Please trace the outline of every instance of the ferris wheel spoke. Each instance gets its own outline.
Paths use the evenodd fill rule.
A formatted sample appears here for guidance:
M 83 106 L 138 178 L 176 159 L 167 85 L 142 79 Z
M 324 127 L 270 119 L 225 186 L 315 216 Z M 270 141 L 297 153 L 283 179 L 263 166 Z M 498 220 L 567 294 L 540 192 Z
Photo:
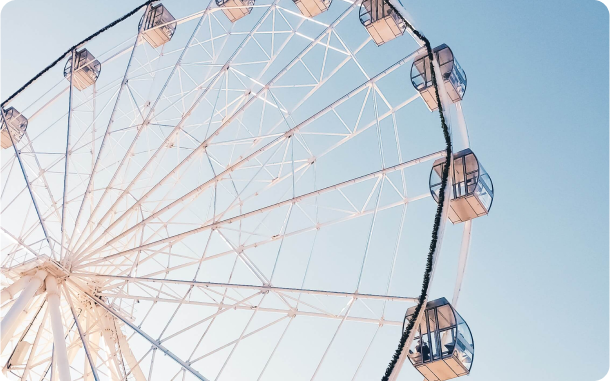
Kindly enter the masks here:
M 36 165 L 37 173 L 39 174 L 37 178 L 32 181 L 40 179 L 44 187 L 47 191 L 50 201 L 51 206 L 55 211 L 56 216 L 59 220 L 60 216 L 59 215 L 58 204 L 53 195 L 50 187 L 45 175 L 46 169 L 43 169 L 36 153 L 33 145 L 33 141 L 30 140 L 29 135 L 27 132 L 23 135 L 26 139 L 26 146 L 33 154 Z M 58 163 L 61 159 L 61 157 L 57 159 Z M 52 164 L 51 167 L 55 165 L 56 164 Z
M 151 122 L 156 108 L 160 101 L 165 96 L 165 92 L 169 85 L 175 73 L 179 68 L 192 40 L 197 33 L 207 13 L 206 10 L 201 16 L 191 35 L 172 68 L 162 88 L 152 105 L 151 105 L 146 118 L 142 119 L 142 123 L 132 142 L 130 147 L 127 151 L 126 155 L 116 169 L 115 173 L 109 183 L 111 187 L 117 174 L 125 163 L 125 159 L 133 149 L 136 142 L 140 136 L 141 132 L 145 129 L 145 125 Z M 105 191 L 96 206 L 90 215 L 90 220 L 94 218 L 99 207 L 107 194 Z M 122 83 L 125 84 L 128 78 L 129 70 L 129 64 L 128 66 Z M 108 135 L 111 123 L 109 123 L 105 137 Z M 96 163 L 96 165 L 101 156 L 101 148 Z M 132 58 L 135 52 L 135 45 L 131 56 Z M 117 97 L 117 103 L 115 103 L 115 109 L 118 102 L 118 95 Z M 78 240 L 77 245 L 81 243 L 81 240 Z M 80 249 L 80 245 L 76 250 L 78 252 Z M 96 226 L 96 228 L 101 225 L 101 223 Z
M 195 281 L 187 281 L 172 279 L 168 279 L 106 275 L 99 275 L 91 273 L 77 273 L 74 275 L 97 278 L 116 282 L 118 283 L 111 283 L 103 289 L 106 290 L 111 290 L 123 284 L 129 283 L 146 284 L 144 283 L 171 284 L 196 287 L 202 290 L 209 290 L 215 292 L 213 288 L 230 289 L 257 290 L 261 292 L 265 292 L 269 291 L 278 293 L 289 294 L 296 294 L 319 295 L 354 298 L 368 300 L 366 299 L 392 301 L 416 302 L 417 298 L 413 297 L 409 297 L 385 295 L 376 295 L 372 294 L 319 290 L 315 290 L 296 288 L 278 287 L 266 285 L 249 285 Z M 174 299 L 180 295 L 173 295 Z
M 299 309 L 289 304 L 283 308 L 275 307 L 263 307 L 260 299 L 267 293 L 272 293 L 279 298 L 284 297 L 295 302 L 300 299 L 292 296 L 284 289 L 280 292 L 271 287 L 267 287 L 262 291 L 258 291 L 233 303 L 207 301 L 185 300 L 181 298 L 155 297 L 151 296 L 105 293 L 100 295 L 112 299 L 118 299 L 148 301 L 164 305 L 181 304 L 208 308 L 213 307 L 219 310 L 194 323 L 160 339 L 162 343 L 170 340 L 189 331 L 202 324 L 231 310 L 241 310 L 252 311 L 257 307 L 262 312 L 273 314 L 282 314 L 300 316 L 309 316 L 334 320 L 343 320 L 342 313 L 333 313 L 326 308 L 302 301 L 298 303 L 307 308 Z M 339 293 L 309 290 L 295 290 L 294 293 L 310 295 L 336 296 L 342 298 L 349 296 L 349 300 L 364 299 L 382 300 L 414 303 L 417 298 L 351 293 Z M 381 317 L 374 318 L 361 316 L 348 316 L 345 320 L 368 323 L 381 323 L 396 326 L 402 325 L 402 321 L 387 320 Z M 233 289 L 222 284 L 222 288 Z M 253 299 L 256 304 L 248 303 Z M 345 308 L 349 305 L 342 304 Z
M 248 244 L 242 244 L 238 250 L 233 244 L 230 250 L 216 253 L 196 260 L 171 267 L 163 268 L 159 270 L 146 275 L 148 276 L 154 276 L 161 273 L 167 273 L 199 264 L 203 262 L 221 258 L 227 255 L 234 254 L 239 250 L 243 251 L 260 247 L 267 244 L 271 244 L 287 237 L 292 237 L 321 229 L 357 218 L 366 216 L 372 214 L 375 209 L 370 209 L 363 211 L 349 214 L 345 217 L 320 223 L 313 224 L 309 227 L 282 234 L 276 234 L 271 237 L 266 236 L 258 241 Z M 133 265 L 126 260 L 130 257 L 127 252 L 123 252 L 95 261 L 90 264 L 83 265 L 82 268 L 76 267 L 80 270 L 91 266 L 92 269 L 108 267 L 121 266 L 112 261 L 114 257 L 123 261 L 124 272 Z M 140 259 L 138 263 L 143 263 L 160 254 L 169 247 L 176 245 L 176 241 L 172 241 L 163 246 L 159 249 L 155 250 L 151 250 L 144 246 L 136 248 L 134 251 L 150 251 L 148 256 Z M 429 193 L 409 199 L 401 200 L 392 204 L 378 208 L 377 210 L 382 211 L 398 207 L 406 203 L 429 197 Z M 106 261 L 113 263 L 107 265 L 101 264 Z M 260 275 L 256 270 L 252 270 Z M 213 229 L 219 229 L 217 226 Z M 222 222 L 227 223 L 227 221 Z
M 350 9 L 342 14 L 339 18 L 331 27 L 333 27 L 341 20 L 345 17 L 345 15 L 350 12 L 352 8 L 350 8 Z M 213 138 L 223 127 L 225 125 L 233 119 L 234 119 L 235 114 L 226 122 L 224 122 L 214 135 L 210 136 Z M 243 106 L 238 110 L 238 113 L 244 110 L 251 102 L 252 101 L 249 101 Z M 301 54 L 301 56 L 306 54 L 314 44 L 310 44 L 310 48 L 305 49 Z M 276 78 L 281 77 L 282 73 L 286 72 L 286 67 L 280 74 L 276 75 Z M 316 41 L 320 39 L 324 34 L 325 33 L 324 31 Z M 248 35 L 251 37 L 252 33 Z M 297 62 L 295 59 L 293 62 Z M 288 66 L 295 64 L 293 63 Z M 201 144 L 200 148 L 203 146 Z
M 208 380 L 188 364 L 166 348 L 161 344 L 125 318 L 104 303 L 101 302 L 84 290 L 83 293 L 104 310 L 104 311 L 120 321 L 138 334 L 152 345 L 163 352 L 181 366 L 197 378 L 203 381 L 207 381 Z
M 343 182 L 323 189 L 299 196 L 247 213 L 220 221 L 207 224 L 200 228 L 195 229 L 146 244 L 114 254 L 76 266 L 76 270 L 84 268 L 108 261 L 114 258 L 119 258 L 137 251 L 147 250 L 156 246 L 170 243 L 174 245 L 189 236 L 198 233 L 221 228 L 225 225 L 232 224 L 241 220 L 261 214 L 299 202 L 347 187 L 356 184 L 372 180 L 378 181 L 393 172 L 443 156 L 441 151 L 427 156 L 403 163 L 397 166 L 391 167 L 354 179 Z M 373 210 L 365 211 L 367 201 L 359 211 L 347 216 L 331 222 L 332 224 L 368 214 Z M 390 206 L 392 207 L 404 204 L 406 199 L 401 199 Z M 276 236 L 258 243 L 275 241 L 280 236 Z M 304 231 L 309 231 L 316 228 L 315 224 Z M 329 223 L 323 223 L 321 226 L 329 225 Z M 369 192 L 369 200 L 373 192 Z M 400 197 L 401 193 L 397 192 Z
M 156 212 L 138 224 L 122 232 L 123 233 L 108 242 L 111 243 L 127 235 L 140 225 L 143 225 L 162 214 L 163 212 L 171 209 L 173 205 L 177 205 L 185 200 L 188 200 L 189 196 L 199 194 L 211 184 L 216 182 L 218 178 L 222 178 L 224 174 L 230 173 L 244 163 L 264 152 L 271 147 L 285 139 L 288 136 L 292 136 L 291 132 L 297 131 L 302 127 L 315 120 L 317 118 L 313 117 L 295 127 L 283 136 L 274 140 L 270 143 L 260 149 L 215 177 L 197 188 L 186 195 L 171 203 L 166 207 Z M 375 124 L 374 120 L 350 136 L 343 139 L 320 154 L 318 158 L 325 155 L 342 144 L 348 141 L 353 137 L 362 133 Z M 348 98 L 367 88 L 368 82 L 334 103 L 319 113 L 320 114 L 327 112 L 330 108 L 337 107 Z M 379 119 L 384 119 L 392 115 L 396 110 L 400 109 L 410 103 L 416 97 L 413 97 L 399 105 L 393 110 L 388 111 L 379 117 Z
M 285 238 L 300 235 L 354 219 L 372 214 L 374 210 L 368 210 L 351 214 L 346 217 L 321 223 L 314 224 L 309 227 L 283 234 L 277 234 L 271 237 L 263 237 L 266 238 L 246 245 L 241 245 L 240 250 L 245 250 L 252 249 L 281 240 Z M 165 273 L 196 265 L 202 262 L 217 259 L 227 255 L 236 253 L 236 249 L 232 245 L 231 250 L 221 252 L 175 266 L 165 268 L 147 275 L 152 276 L 162 273 Z M 123 266 L 125 271 L 132 266 L 132 262 L 126 262 L 122 265 L 114 263 L 106 265 L 102 264 L 103 262 L 110 261 L 114 258 L 125 260 L 129 257 L 127 251 L 116 255 L 101 259 L 77 268 L 81 270 L 88 267 L 97 268 Z M 407 202 L 415 201 L 424 198 L 429 197 L 429 193 L 424 195 L 416 197 L 406 201 L 400 201 L 378 209 L 381 211 L 391 209 L 403 205 Z M 155 256 L 163 253 L 162 250 L 176 244 L 176 242 L 170 242 L 158 250 L 154 250 L 146 257 L 140 260 L 139 263 L 146 262 Z M 138 248 L 134 251 L 151 251 L 147 248 Z
M 190 107 L 188 111 L 184 113 L 181 119 L 176 126 L 171 134 L 166 139 L 166 141 L 175 135 L 182 127 L 185 122 L 202 100 L 205 99 L 209 92 L 224 75 L 226 75 L 226 69 L 221 71 L 219 71 L 212 77 L 205 90 L 199 94 L 197 98 Z M 165 147 L 165 141 L 157 150 L 152 157 L 144 167 L 145 168 L 153 161 L 157 153 Z M 179 168 L 184 162 L 188 162 L 188 158 L 193 157 L 199 150 L 194 150 L 181 164 L 174 169 L 175 170 Z M 119 202 L 124 196 L 125 192 L 119 196 L 115 204 Z M 137 175 L 130 184 L 127 189 L 140 177 Z M 121 220 L 120 218 L 110 225 L 109 229 Z M 101 218 L 101 222 L 103 222 L 108 214 Z M 248 35 L 251 36 L 257 30 L 255 29 Z M 196 34 L 197 30 L 191 35 L 193 36 Z M 180 73 L 180 69 L 178 66 L 179 62 L 177 64 L 178 70 Z M 226 68 L 230 61 L 225 64 Z M 97 226 L 102 226 L 101 223 Z M 163 180 L 159 183 L 162 184 Z M 186 52 L 186 48 L 185 50 L 182 52 Z M 202 145 L 198 146 L 202 148 Z M 95 243 L 95 242 L 89 246 L 89 247 Z
M 78 227 L 78 226 L 85 201 L 88 199 L 89 194 L 92 190 L 92 183 L 101 158 L 103 157 L 104 149 L 110 133 L 119 104 L 123 90 L 127 84 L 131 64 L 137 48 L 141 30 L 139 30 L 137 35 L 129 58 L 126 65 L 125 71 L 118 90 L 115 99 L 112 109 L 110 113 L 109 120 L 100 144 L 97 157 L 93 166 L 88 184 L 76 217 L 74 233 Z M 91 211 L 91 218 L 95 213 L 97 207 Z M 80 239 L 76 242 L 75 246 L 77 246 L 80 240 Z M 109 185 L 112 186 L 112 180 Z M 81 238 L 85 235 L 81 235 Z
M 48 244 L 48 248 L 53 256 L 57 255 L 55 252 L 54 247 L 51 243 L 50 235 L 46 226 L 46 224 L 42 218 L 41 211 L 38 205 L 37 198 L 34 190 L 28 176 L 22 159 L 20 150 L 17 147 L 14 141 L 11 128 L 6 128 L 9 132 L 9 137 L 13 143 L 15 155 L 20 166 L 23 177 L 23 181 L 25 181 L 27 189 L 28 189 L 31 199 L 33 205 L 41 228 Z M 5 117 L 5 113 L 4 109 L 1 110 L 3 123 L 4 123 Z
M 1 227 L 2 232 L 9 237 L 15 242 L 15 244 L 24 248 L 29 251 L 29 252 L 35 256 L 39 256 L 38 251 L 35 250 L 27 244 L 23 242 L 20 238 L 16 237 L 13 235 L 3 227 Z M 10 253 L 6 255 L 10 258 Z
M 60 262 L 64 263 L 66 257 L 70 256 L 69 252 L 64 253 L 64 247 L 70 246 L 71 237 L 66 230 L 66 209 L 68 205 L 68 191 L 70 175 L 70 162 L 73 154 L 72 147 L 72 137 L 73 121 L 75 110 L 74 104 L 75 96 L 75 85 L 76 69 L 77 51 L 75 47 L 70 54 L 70 69 L 69 81 L 70 83 L 68 95 L 68 109 L 66 135 L 66 141 L 64 161 L 63 186 L 63 191 L 61 209 L 61 224 L 60 226 L 61 238 L 59 258 Z
M 21 379 L 27 380 L 32 367 L 33 361 L 35 361 L 35 355 L 37 352 L 41 337 L 43 336 L 45 330 L 44 329 L 45 325 L 48 315 L 48 309 L 45 309 L 42 315 L 41 321 L 38 328 L 36 332 L 35 338 L 28 356 L 23 373 Z

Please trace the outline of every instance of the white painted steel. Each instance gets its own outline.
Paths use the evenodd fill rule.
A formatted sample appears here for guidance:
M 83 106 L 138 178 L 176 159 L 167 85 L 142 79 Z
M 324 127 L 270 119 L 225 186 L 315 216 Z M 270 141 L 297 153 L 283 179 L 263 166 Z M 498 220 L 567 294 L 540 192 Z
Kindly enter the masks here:
M 162 351 L 167 355 L 180 364 L 184 368 L 190 372 L 194 376 L 203 381 L 209 381 L 189 365 L 159 343 L 147 334 L 110 308 L 104 304 L 98 304 L 101 308 L 113 316 L 121 321 L 139 334 L 148 341 L 154 346 Z M 109 330 L 113 328 L 110 328 L 111 321 L 107 316 L 106 319 L 106 329 Z M 95 298 L 89 294 L 85 292 L 85 293 L 91 300 L 95 302 Z M 109 342 L 114 340 L 109 338 Z M 101 313 L 105 313 L 102 310 Z M 109 334 L 105 334 L 109 337 Z M 116 357 L 116 353 L 114 356 Z
M 48 305 L 53 335 L 53 356 L 56 363 L 59 377 L 59 381 L 71 381 L 70 368 L 66 344 L 64 326 L 60 305 L 60 294 L 56 278 L 53 276 L 47 276 L 45 280 Z
M 205 282 L 187 281 L 167 279 L 133 277 L 108 275 L 82 274 L 75 273 L 74 276 L 85 275 L 89 277 L 100 278 L 108 280 L 117 280 L 125 283 L 134 282 L 147 282 L 165 284 L 177 284 L 204 287 L 213 287 L 252 290 L 258 290 L 264 292 L 270 291 L 317 295 L 337 296 L 364 299 L 370 299 L 392 301 L 403 301 L 414 302 L 418 298 L 400 296 L 368 294 L 364 293 L 353 293 L 333 291 L 304 289 L 281 287 L 275 287 L 267 285 L 258 286 L 254 285 L 250 285 L 223 283 Z
M 49 312 L 48 306 L 44 311 L 41 323 L 37 330 L 35 338 L 30 351 L 24 371 L 21 378 L 22 381 L 27 381 L 31 368 L 33 362 L 37 351 L 40 340 L 43 335 L 45 326 Z
M 458 125 L 460 130 L 460 137 L 462 141 L 462 149 L 470 148 L 469 136 L 467 127 L 463 113 L 461 101 L 455 103 L 456 108 Z
M 20 151 L 17 148 L 13 139 L 12 131 L 9 127 L 9 136 L 11 140 L 13 148 L 25 181 L 29 193 L 37 215 L 41 227 L 44 233 L 47 242 L 51 251 L 55 255 L 54 247 L 51 243 L 48 231 L 46 227 L 46 224 L 41 214 L 36 197 L 34 195 L 34 191 L 29 178 L 27 174 L 22 160 Z M 5 119 L 5 113 L 4 108 L 0 107 L 0 112 L 3 122 Z
M 124 334 L 121 330 L 117 330 L 118 342 L 121 351 L 129 367 L 131 373 L 136 381 L 147 381 L 141 369 L 139 364 L 132 351 Z
M 454 288 L 454 292 L 451 305 L 455 308 L 457 308 L 457 304 L 463 281 L 466 269 L 467 262 L 470 248 L 471 237 L 472 231 L 472 220 L 464 222 L 462 240 L 460 250 L 456 283 Z
M 29 276 L 24 276 L 20 278 L 12 284 L 1 290 L 0 299 L 3 304 L 7 301 L 12 300 L 15 296 L 17 294 L 24 289 L 32 277 L 28 275 Z
M 69 364 L 71 364 L 81 346 L 85 349 L 85 354 L 90 368 L 92 372 L 91 373 L 96 381 L 100 381 L 97 371 L 96 367 L 95 362 L 91 354 L 91 351 L 85 337 L 76 313 L 74 307 L 69 291 L 64 282 L 63 286 L 63 290 L 69 305 L 75 325 L 76 325 L 81 343 L 81 345 L 76 346 L 71 349 L 68 353 Z M 88 374 L 87 368 L 85 365 L 85 373 Z M 83 377 L 86 379 L 86 375 Z
M 1 339 L 2 344 L 1 345 L 3 351 L 11 337 L 17 324 L 19 324 L 19 318 L 26 310 L 34 295 L 38 290 L 47 275 L 46 271 L 39 270 L 29 281 L 20 295 L 0 323 Z

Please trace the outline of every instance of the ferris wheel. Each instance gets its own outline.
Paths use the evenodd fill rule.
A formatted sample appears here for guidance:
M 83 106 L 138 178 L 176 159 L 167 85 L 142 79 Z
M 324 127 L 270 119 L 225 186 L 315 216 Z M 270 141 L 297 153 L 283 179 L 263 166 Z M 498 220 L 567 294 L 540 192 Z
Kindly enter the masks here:
M 2 104 L 1 156 L 2 308 L 0 361 L 8 380 L 380 380 L 393 354 L 397 353 L 386 378 L 445 380 L 470 373 L 475 348 L 469 328 L 455 308 L 468 258 L 472 219 L 488 214 L 494 197 L 491 180 L 470 148 L 460 101 L 466 92 L 466 76 L 447 44 L 432 48 L 412 26 L 398 0 L 219 0 L 207 2 L 150 1 L 74 47 Z M 428 299 L 447 219 L 459 230 L 461 244 L 443 249 L 458 263 L 451 280 L 435 278 L 433 283 L 446 294 Z

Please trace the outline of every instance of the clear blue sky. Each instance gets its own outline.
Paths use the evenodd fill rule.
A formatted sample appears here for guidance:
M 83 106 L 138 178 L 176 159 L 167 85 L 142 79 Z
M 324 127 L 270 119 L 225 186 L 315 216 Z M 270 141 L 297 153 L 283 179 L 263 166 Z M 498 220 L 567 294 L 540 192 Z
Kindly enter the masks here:
M 496 193 L 492 214 L 476 221 L 468 270 L 460 304 L 475 335 L 477 353 L 471 381 L 554 380 L 599 380 L 608 371 L 608 182 L 608 55 L 608 11 L 602 3 L 590 0 L 490 1 L 402 0 L 417 26 L 433 41 L 450 45 L 468 74 L 468 90 L 463 104 L 472 146 L 493 178 Z M 2 61 L 1 88 L 4 99 L 70 46 L 134 7 L 141 0 L 57 0 L 52 2 L 36 0 L 15 0 L 3 8 L 1 45 Z

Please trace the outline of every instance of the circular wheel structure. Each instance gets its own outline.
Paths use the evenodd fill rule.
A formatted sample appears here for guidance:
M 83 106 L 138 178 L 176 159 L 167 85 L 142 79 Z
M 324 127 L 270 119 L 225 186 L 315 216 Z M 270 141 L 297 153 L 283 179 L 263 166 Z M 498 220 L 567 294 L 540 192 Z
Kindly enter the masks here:
M 119 23 L 79 45 L 3 105 L 2 158 L 2 371 L 8 380 L 368 380 L 381 378 L 397 345 L 406 310 L 418 302 L 437 205 L 428 188 L 433 161 L 445 158 L 445 143 L 437 112 L 431 113 L 410 80 L 413 61 L 423 53 L 420 42 L 403 29 L 394 40 L 382 44 L 360 20 L 361 2 L 335 0 L 314 11 L 310 2 L 285 0 L 225 1 L 221 7 L 210 1 L 168 1 L 148 4 Z M 446 249 L 459 269 L 456 302 L 469 242 L 464 243 L 458 267 L 457 250 Z M 453 282 L 437 276 L 438 293 L 453 293 Z M 448 102 L 446 113 L 461 121 L 461 109 Z M 421 378 L 413 368 L 403 367 L 401 377 Z M 399 8 L 384 19 L 396 21 L 404 11 Z M 463 232 L 470 234 L 470 221 Z

